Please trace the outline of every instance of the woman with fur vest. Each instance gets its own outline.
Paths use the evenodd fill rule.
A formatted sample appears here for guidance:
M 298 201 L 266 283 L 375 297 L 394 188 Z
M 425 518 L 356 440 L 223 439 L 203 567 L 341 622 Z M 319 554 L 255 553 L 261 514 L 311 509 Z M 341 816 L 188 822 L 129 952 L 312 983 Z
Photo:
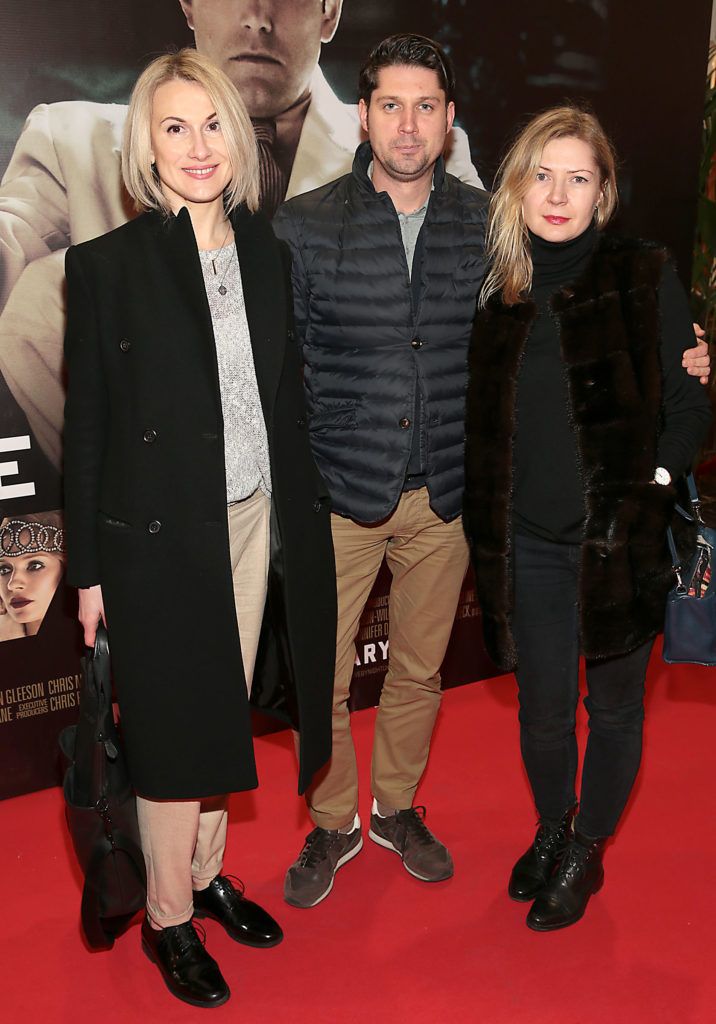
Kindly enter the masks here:
M 602 234 L 617 205 L 614 152 L 595 116 L 567 105 L 538 114 L 520 133 L 502 164 L 491 206 L 488 246 L 492 262 L 480 299 L 470 350 L 467 413 L 465 525 L 472 552 L 488 650 L 498 666 L 515 672 L 519 688 L 521 751 L 540 819 L 534 842 L 513 868 L 508 891 L 513 900 L 534 901 L 526 920 L 530 928 L 543 932 L 574 924 L 603 882 L 602 856 L 631 792 L 641 759 L 644 681 L 654 637 L 663 625 L 665 601 L 672 577 L 666 534 L 676 500 L 673 481 L 687 470 L 708 428 L 711 414 L 705 389 L 682 369 L 682 344 L 692 331 L 688 301 L 666 252 L 660 245 Z M 575 781 L 578 757 L 575 729 L 580 652 L 586 658 L 589 728 L 578 808 Z

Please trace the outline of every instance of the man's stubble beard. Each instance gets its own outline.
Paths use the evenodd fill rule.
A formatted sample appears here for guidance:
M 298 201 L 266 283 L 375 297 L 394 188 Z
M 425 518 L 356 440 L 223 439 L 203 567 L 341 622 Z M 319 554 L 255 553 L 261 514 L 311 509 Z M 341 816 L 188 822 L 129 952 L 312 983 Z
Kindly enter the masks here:
M 413 169 L 402 169 L 397 162 L 392 159 L 393 148 L 389 148 L 387 155 L 383 158 L 378 158 L 386 173 L 396 181 L 407 182 L 418 179 L 430 171 L 432 172 L 437 161 L 444 150 L 449 129 L 446 122 L 446 129 L 442 147 L 436 157 L 431 162 L 423 147 L 422 158 L 418 168 L 414 164 Z M 373 154 L 375 160 L 376 156 L 374 149 Z M 368 120 L 368 128 L 370 127 Z
M 417 162 L 406 159 L 403 164 L 398 156 L 397 160 L 393 155 L 391 150 L 381 162 L 387 173 L 397 181 L 406 182 L 420 178 L 433 166 L 436 161 L 431 162 L 423 149 Z

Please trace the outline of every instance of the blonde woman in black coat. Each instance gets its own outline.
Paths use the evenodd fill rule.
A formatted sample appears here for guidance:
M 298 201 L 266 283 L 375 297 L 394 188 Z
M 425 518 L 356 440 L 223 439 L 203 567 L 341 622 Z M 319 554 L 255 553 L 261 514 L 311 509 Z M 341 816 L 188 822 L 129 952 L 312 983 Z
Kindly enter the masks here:
M 257 946 L 275 945 L 283 936 L 277 923 L 222 875 L 229 792 L 256 786 L 248 698 L 300 730 L 300 790 L 329 756 L 335 625 L 335 581 L 326 491 L 309 452 L 299 360 L 292 336 L 288 254 L 258 210 L 258 161 L 252 128 L 240 97 L 225 75 L 192 49 L 157 59 L 140 75 L 129 106 L 123 152 L 123 180 L 143 215 L 105 236 L 70 249 L 67 256 L 68 309 L 65 456 L 68 580 L 79 589 L 79 617 L 91 646 L 99 619 L 106 619 L 129 765 L 137 791 L 140 828 L 148 875 L 148 901 L 141 941 L 175 996 L 196 1006 L 218 1006 L 230 997 L 227 983 L 195 933 L 191 915 L 215 917 L 235 940 Z
M 513 899 L 534 902 L 526 923 L 538 932 L 561 928 L 576 922 L 603 881 L 602 850 L 617 825 L 636 778 L 641 755 L 644 682 L 654 636 L 663 626 L 666 593 L 673 580 L 666 536 L 675 501 L 674 480 L 688 468 L 711 421 L 706 391 L 682 367 L 682 345 L 692 332 L 688 301 L 662 246 L 603 235 L 617 201 L 613 150 L 595 117 L 573 107 L 559 107 L 535 117 L 520 134 L 505 159 L 491 205 L 489 243 L 492 265 L 483 288 L 470 349 L 467 418 L 465 523 L 471 546 L 488 648 L 497 664 L 516 673 L 519 688 L 521 750 L 541 821 L 534 842 L 514 866 L 508 888 Z M 589 725 L 578 810 L 575 783 L 578 755 L 574 731 L 580 652 L 586 659 Z

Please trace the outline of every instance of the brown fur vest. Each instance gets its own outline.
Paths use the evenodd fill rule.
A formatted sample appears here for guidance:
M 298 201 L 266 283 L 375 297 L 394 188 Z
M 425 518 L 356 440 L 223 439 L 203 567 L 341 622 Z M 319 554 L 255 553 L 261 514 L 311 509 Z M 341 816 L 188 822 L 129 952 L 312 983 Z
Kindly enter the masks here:
M 675 489 L 652 485 L 662 399 L 658 289 L 666 251 L 643 242 L 603 237 L 582 277 L 552 297 L 551 306 L 559 326 L 572 420 L 577 441 L 578 467 L 586 496 L 579 592 L 581 646 L 588 659 L 628 652 L 658 632 L 663 627 L 665 596 L 672 580 L 665 534 L 674 507 Z M 487 648 L 496 664 L 510 670 L 517 662 L 512 628 L 512 468 L 516 389 L 523 349 L 537 310 L 531 301 L 507 307 L 494 297 L 476 319 L 471 340 L 467 402 L 465 524 L 475 570 Z

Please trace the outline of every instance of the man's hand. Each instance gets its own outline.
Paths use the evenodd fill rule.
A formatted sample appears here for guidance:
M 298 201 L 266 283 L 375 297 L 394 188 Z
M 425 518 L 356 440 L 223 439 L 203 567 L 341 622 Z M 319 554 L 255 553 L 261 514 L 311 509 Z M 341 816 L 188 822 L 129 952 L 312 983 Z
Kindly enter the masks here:
M 94 647 L 97 627 L 100 620 L 106 625 L 101 585 L 96 585 L 88 588 L 79 589 L 79 608 L 78 617 L 84 631 L 84 644 L 89 647 Z
M 708 353 L 708 345 L 704 340 L 705 332 L 699 324 L 694 323 L 693 328 L 698 343 L 695 347 L 687 349 L 683 354 L 682 365 L 690 375 L 698 376 L 702 385 L 707 385 L 709 381 L 710 365 L 710 357 Z

